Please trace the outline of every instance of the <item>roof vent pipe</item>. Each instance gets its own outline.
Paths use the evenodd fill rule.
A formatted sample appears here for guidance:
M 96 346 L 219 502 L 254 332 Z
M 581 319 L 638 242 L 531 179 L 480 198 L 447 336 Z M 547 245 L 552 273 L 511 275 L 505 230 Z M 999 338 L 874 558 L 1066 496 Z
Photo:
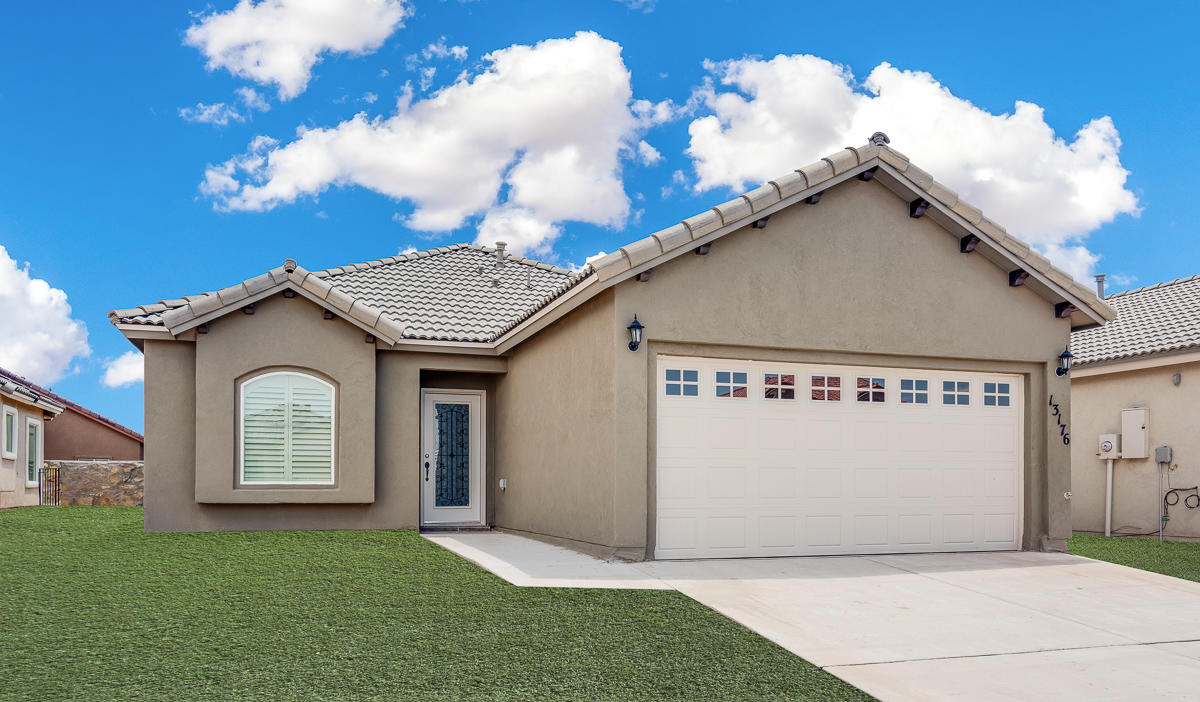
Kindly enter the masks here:
M 505 260 L 506 256 L 506 242 L 498 241 L 496 244 L 496 255 L 498 263 L 502 264 Z
M 1096 287 L 1097 295 L 1099 299 L 1103 300 L 1105 296 L 1105 284 L 1106 274 L 1097 274 L 1094 276 Z

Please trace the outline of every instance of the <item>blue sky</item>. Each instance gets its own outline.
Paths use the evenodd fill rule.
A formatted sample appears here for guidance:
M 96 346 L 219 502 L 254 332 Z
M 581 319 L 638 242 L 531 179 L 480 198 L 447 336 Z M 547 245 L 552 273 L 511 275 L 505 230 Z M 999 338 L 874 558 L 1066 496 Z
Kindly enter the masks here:
M 8 9 L 0 35 L 0 299 L 0 364 L 135 428 L 142 428 L 142 385 L 102 383 L 108 364 L 133 348 L 106 321 L 107 310 L 223 287 L 294 258 L 312 270 L 452 242 L 507 237 L 534 256 L 567 266 L 668 225 L 755 184 L 883 129 L 906 154 L 1080 277 L 1107 271 L 1120 289 L 1200 273 L 1184 171 L 1197 149 L 1194 133 L 1197 11 L 1191 4 L 1155 4 L 1155 11 L 1129 12 L 1126 5 L 944 3 L 818 6 L 792 2 L 501 2 L 497 0 L 374 0 L 379 21 L 302 25 L 310 46 L 281 46 L 256 23 L 271 4 L 279 17 L 295 19 L 300 0 L 275 0 L 256 6 L 219 2 L 23 4 Z M 240 65 L 239 40 L 260 53 L 308 51 L 318 59 L 308 72 L 290 65 L 273 73 Z M 565 154 L 588 175 L 575 183 L 548 164 Z M 109 383 L 137 378 L 135 357 L 129 361 Z M 207 107 L 227 124 L 197 121 Z M 1017 100 L 1034 105 L 1012 119 Z M 338 126 L 362 113 L 358 126 Z

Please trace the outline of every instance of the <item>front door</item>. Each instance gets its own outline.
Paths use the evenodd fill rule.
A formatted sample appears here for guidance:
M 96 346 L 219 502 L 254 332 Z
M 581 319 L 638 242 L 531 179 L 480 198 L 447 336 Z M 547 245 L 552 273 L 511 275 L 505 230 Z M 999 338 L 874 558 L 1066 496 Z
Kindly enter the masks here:
M 483 391 L 429 391 L 423 393 L 422 410 L 422 451 L 420 464 L 421 496 L 421 519 L 423 525 L 479 525 L 484 523 L 482 478 L 483 432 Z

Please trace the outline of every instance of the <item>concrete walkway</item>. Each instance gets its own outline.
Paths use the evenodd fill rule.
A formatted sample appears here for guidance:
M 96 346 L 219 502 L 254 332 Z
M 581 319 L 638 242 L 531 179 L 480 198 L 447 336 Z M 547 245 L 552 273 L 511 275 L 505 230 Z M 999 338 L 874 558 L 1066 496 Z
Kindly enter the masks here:
M 983 700 L 1050 699 L 1059 700 L 1200 699 L 1200 584 L 1064 554 L 1004 553 L 609 563 L 506 533 L 437 535 L 432 540 L 521 586 L 674 588 L 883 700 Z

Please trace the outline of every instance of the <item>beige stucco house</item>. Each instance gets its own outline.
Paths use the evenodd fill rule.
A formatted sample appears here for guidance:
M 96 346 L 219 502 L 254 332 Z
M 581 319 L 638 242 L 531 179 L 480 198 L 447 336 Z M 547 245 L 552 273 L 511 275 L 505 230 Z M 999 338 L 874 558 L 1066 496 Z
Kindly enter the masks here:
M 110 313 L 114 325 L 145 353 L 147 530 L 343 529 L 493 526 L 560 542 L 586 551 L 632 559 L 1061 548 L 1070 531 L 1070 456 L 1049 398 L 1069 417 L 1069 383 L 1054 370 L 1072 329 L 1100 324 L 1115 315 L 1110 307 L 876 136 L 865 146 L 848 148 L 620 249 L 577 272 L 507 255 L 502 248 L 456 245 L 311 273 L 293 262 L 223 290 Z
M 44 464 L 45 429 L 48 423 L 64 411 L 65 407 L 42 388 L 13 373 L 0 369 L 0 509 L 39 504 L 40 471 Z
M 1169 519 L 1163 524 L 1164 536 L 1200 537 L 1200 425 L 1200 275 L 1106 296 L 1106 301 L 1119 312 L 1117 319 L 1103 327 L 1077 331 L 1072 334 L 1073 368 L 1071 373 L 1075 440 L 1072 445 L 1073 526 L 1076 531 L 1104 532 L 1108 500 L 1108 458 L 1113 457 L 1110 529 L 1113 533 L 1157 534 L 1162 509 Z M 1159 464 L 1155 448 L 1170 446 L 1170 461 Z M 1102 441 L 1112 442 L 1103 453 Z

